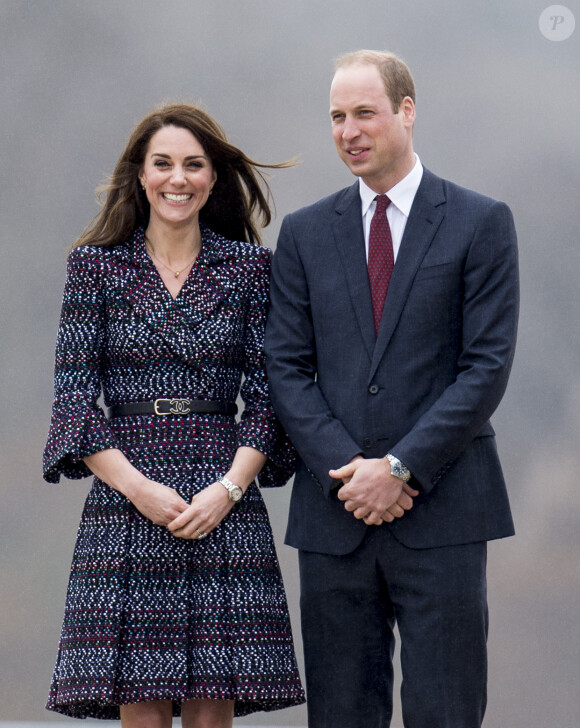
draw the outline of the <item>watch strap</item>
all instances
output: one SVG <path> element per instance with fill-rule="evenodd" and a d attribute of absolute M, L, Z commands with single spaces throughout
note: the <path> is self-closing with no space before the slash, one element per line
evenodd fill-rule
<path fill-rule="evenodd" d="M 230 500 L 235 501 L 239 500 L 243 496 L 243 492 L 240 486 L 239 486 L 234 483 L 228 478 L 226 476 L 222 476 L 218 481 L 227 489 Z M 232 498 L 233 493 L 239 491 L 240 494 L 238 498 Z"/>
<path fill-rule="evenodd" d="M 391 467 L 391 474 L 399 478 L 406 483 L 410 480 L 411 474 L 409 470 L 397 457 L 390 453 L 385 456 L 388 459 Z"/>

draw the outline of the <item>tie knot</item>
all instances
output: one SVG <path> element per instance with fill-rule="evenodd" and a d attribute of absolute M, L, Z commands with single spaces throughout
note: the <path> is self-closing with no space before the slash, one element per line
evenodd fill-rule
<path fill-rule="evenodd" d="M 378 195 L 375 197 L 376 205 L 376 212 L 384 212 L 387 208 L 391 201 L 387 195 Z"/>

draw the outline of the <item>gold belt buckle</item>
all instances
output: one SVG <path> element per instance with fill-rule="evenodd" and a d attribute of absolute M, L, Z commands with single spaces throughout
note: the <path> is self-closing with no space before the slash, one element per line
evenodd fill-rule
<path fill-rule="evenodd" d="M 156 415 L 163 416 L 172 414 L 177 415 L 184 415 L 190 413 L 189 399 L 175 399 L 159 398 L 154 401 L 154 411 Z M 160 405 L 168 405 L 168 411 L 160 411 Z"/>

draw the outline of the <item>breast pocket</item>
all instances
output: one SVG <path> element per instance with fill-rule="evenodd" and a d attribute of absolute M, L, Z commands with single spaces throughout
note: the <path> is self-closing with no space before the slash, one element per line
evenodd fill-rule
<path fill-rule="evenodd" d="M 431 338 L 434 331 L 441 332 L 446 330 L 449 334 L 442 338 L 439 332 L 436 337 L 446 342 L 450 341 L 451 332 L 457 329 L 461 316 L 462 285 L 456 262 L 448 261 L 442 262 L 438 261 L 431 264 L 423 264 L 417 271 L 404 309 L 405 325 L 420 340 L 426 337 Z"/>
<path fill-rule="evenodd" d="M 446 262 L 435 262 L 422 265 L 418 270 L 415 277 L 415 281 L 418 282 L 432 278 L 447 276 L 452 276 L 454 272 L 455 266 L 453 262 L 444 261 Z"/>

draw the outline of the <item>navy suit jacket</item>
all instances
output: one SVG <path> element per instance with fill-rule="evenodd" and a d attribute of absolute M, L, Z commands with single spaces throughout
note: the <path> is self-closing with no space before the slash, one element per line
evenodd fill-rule
<path fill-rule="evenodd" d="M 327 470 L 345 465 L 353 456 L 380 457 L 391 451 L 410 469 L 419 494 L 411 511 L 387 526 L 406 547 L 425 548 L 487 540 L 513 535 L 513 524 L 490 417 L 504 394 L 514 353 L 519 300 L 516 234 L 508 206 L 444 180 L 425 170 L 409 216 L 388 291 L 379 332 L 375 337 L 364 242 L 358 183 L 284 218 L 273 263 L 270 314 L 266 334 L 266 351 L 272 403 L 300 455 L 291 500 L 286 543 L 303 550 L 342 555 L 358 547 L 368 527 L 346 510 L 336 494 L 340 484 L 330 478 Z"/>

